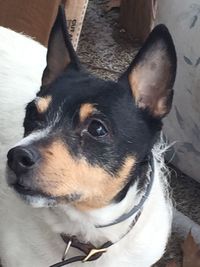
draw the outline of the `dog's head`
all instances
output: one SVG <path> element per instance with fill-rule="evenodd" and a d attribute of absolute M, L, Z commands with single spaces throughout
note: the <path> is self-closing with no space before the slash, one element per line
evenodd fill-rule
<path fill-rule="evenodd" d="M 8 164 L 9 168 L 8 183 L 25 199 L 34 205 L 55 205 L 61 203 L 71 203 L 80 209 L 90 209 L 102 207 L 115 200 L 125 192 L 128 184 L 134 183 L 138 178 L 137 174 L 140 164 L 149 154 L 162 127 L 162 118 L 170 111 L 173 94 L 173 87 L 176 71 L 176 54 L 172 39 L 166 27 L 162 25 L 155 28 L 125 73 L 119 78 L 118 82 L 105 81 L 88 74 L 81 66 L 68 36 L 63 9 L 60 8 L 49 38 L 47 57 L 47 66 L 43 73 L 41 89 L 34 100 L 27 105 L 24 123 L 25 135 L 24 139 L 8 152 Z"/>

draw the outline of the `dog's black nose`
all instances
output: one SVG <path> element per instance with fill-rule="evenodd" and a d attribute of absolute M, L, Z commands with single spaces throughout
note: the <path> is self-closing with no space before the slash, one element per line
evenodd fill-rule
<path fill-rule="evenodd" d="M 34 167 L 34 166 L 38 161 L 40 157 L 39 152 L 37 152 L 34 148 L 29 146 L 27 147 L 18 146 L 13 148 L 8 152 L 7 156 L 8 160 L 8 166 L 14 171 L 16 175 L 20 175 L 28 171 L 32 168 Z"/>

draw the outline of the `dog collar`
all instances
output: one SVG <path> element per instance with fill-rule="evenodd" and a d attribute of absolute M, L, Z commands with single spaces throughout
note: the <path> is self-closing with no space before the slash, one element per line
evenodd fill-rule
<path fill-rule="evenodd" d="M 129 226 L 128 230 L 118 241 L 114 243 L 110 241 L 108 241 L 98 248 L 89 242 L 88 243 L 84 243 L 79 241 L 76 236 L 72 236 L 61 233 L 61 237 L 66 244 L 66 248 L 63 255 L 62 260 L 62 261 L 50 266 L 51 267 L 61 267 L 76 262 L 84 262 L 82 263 L 88 262 L 95 261 L 101 257 L 107 250 L 110 247 L 114 244 L 118 242 L 130 232 L 137 222 L 142 212 L 143 206 L 150 193 L 153 184 L 154 176 L 154 166 L 153 157 L 152 153 L 151 153 L 148 160 L 150 167 L 150 172 L 149 181 L 146 187 L 146 190 L 139 203 L 130 210 L 129 212 L 122 215 L 117 219 L 113 222 L 108 224 L 102 225 L 97 225 L 96 228 L 101 228 L 110 226 L 115 225 L 124 221 L 131 217 L 132 215 L 136 214 L 133 221 L 132 222 Z M 67 259 L 66 260 L 66 256 L 70 248 L 71 247 L 75 248 L 81 251 L 84 255 L 77 256 Z"/>
<path fill-rule="evenodd" d="M 110 247 L 121 240 L 122 239 L 128 234 L 137 222 L 141 214 L 140 210 L 129 227 L 127 232 L 121 236 L 121 237 L 118 241 L 114 243 L 110 241 L 108 241 L 98 248 L 93 245 L 92 243 L 88 242 L 89 243 L 84 243 L 79 241 L 76 236 L 72 236 L 64 234 L 61 234 L 61 237 L 66 244 L 66 248 L 63 254 L 62 261 L 50 266 L 51 267 L 58 267 L 65 266 L 72 263 L 78 262 L 82 262 L 82 263 L 95 261 L 101 257 L 108 249 Z M 84 255 L 77 256 L 67 259 L 66 258 L 68 252 L 70 248 L 71 247 L 75 248 L 81 251 Z"/>
<path fill-rule="evenodd" d="M 148 160 L 147 160 L 150 166 L 150 174 L 148 183 L 147 183 L 145 192 L 141 199 L 139 203 L 132 208 L 128 213 L 125 213 L 119 217 L 114 221 L 110 223 L 103 225 L 96 225 L 96 228 L 102 228 L 110 226 L 115 225 L 122 222 L 126 220 L 132 216 L 137 213 L 142 209 L 145 202 L 149 195 L 153 184 L 154 178 L 154 166 L 153 157 L 152 153 L 151 153 L 148 158 Z"/>

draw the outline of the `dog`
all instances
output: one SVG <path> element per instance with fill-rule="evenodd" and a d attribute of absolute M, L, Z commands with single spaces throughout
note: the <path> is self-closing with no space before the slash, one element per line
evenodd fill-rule
<path fill-rule="evenodd" d="M 1 176 L 0 207 L 0 258 L 3 267 L 32 267 L 85 266 L 103 266 L 150 267 L 163 256 L 171 228 L 172 208 L 166 177 L 166 170 L 163 157 L 164 145 L 160 135 L 162 127 L 162 119 L 170 112 L 173 96 L 173 86 L 176 74 L 176 51 L 170 34 L 164 25 L 156 26 L 126 71 L 119 78 L 118 82 L 102 80 L 88 73 L 82 66 L 73 48 L 67 30 L 64 9 L 60 7 L 50 34 L 47 52 L 47 64 L 42 76 L 42 84 L 35 98 L 27 104 L 24 122 L 24 138 L 8 150 L 7 159 L 6 181 Z M 10 134 L 17 133 L 19 125 L 10 125 L 10 129 L 4 129 L 3 153 L 15 138 L 9 139 Z M 4 120 L 15 107 L 15 93 L 14 91 L 6 111 L 3 112 Z M 26 76 L 21 74 L 22 88 L 18 88 L 23 94 L 27 94 L 22 83 Z M 35 73 L 41 73 L 42 60 Z M 11 118 L 14 122 L 14 115 L 18 116 L 16 111 Z M 29 98 L 31 92 L 22 99 Z M 26 58 L 27 69 L 30 64 Z M 21 112 L 18 121 L 22 120 Z M 35 83 L 30 79 L 30 84 Z"/>

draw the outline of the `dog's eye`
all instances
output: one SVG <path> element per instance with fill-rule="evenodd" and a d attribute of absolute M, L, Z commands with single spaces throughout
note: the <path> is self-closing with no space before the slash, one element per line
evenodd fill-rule
<path fill-rule="evenodd" d="M 105 137 L 108 133 L 108 131 L 104 124 L 101 121 L 97 120 L 92 120 L 88 126 L 87 130 L 89 134 L 93 136 L 94 137 Z"/>

